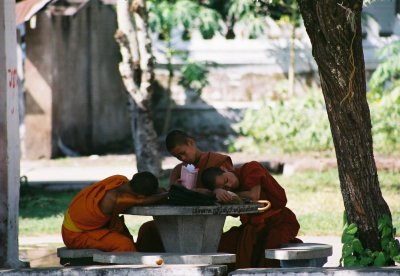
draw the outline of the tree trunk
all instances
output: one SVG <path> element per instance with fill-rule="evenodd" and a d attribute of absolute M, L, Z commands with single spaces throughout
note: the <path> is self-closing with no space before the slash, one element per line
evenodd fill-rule
<path fill-rule="evenodd" d="M 312 53 L 318 65 L 320 78 L 335 148 L 337 159 L 341 190 L 349 223 L 354 223 L 358 225 L 360 239 L 365 247 L 375 251 L 380 249 L 380 240 L 377 222 L 385 213 L 391 217 L 389 208 L 381 194 L 376 166 L 373 153 L 370 112 L 366 97 L 366 89 L 365 70 L 361 32 L 361 21 L 362 1 L 298 0 L 299 5 L 306 29 L 312 44 Z"/>
<path fill-rule="evenodd" d="M 151 48 L 151 41 L 148 34 L 146 3 L 145 0 L 118 0 L 117 4 L 118 30 L 115 37 L 120 46 L 122 58 L 119 69 L 126 89 L 130 97 L 129 108 L 131 116 L 131 124 L 138 171 L 150 171 L 158 176 L 161 172 L 161 161 L 157 141 L 157 136 L 154 128 L 151 109 L 151 97 L 153 92 L 154 74 L 154 69 L 153 58 Z"/>

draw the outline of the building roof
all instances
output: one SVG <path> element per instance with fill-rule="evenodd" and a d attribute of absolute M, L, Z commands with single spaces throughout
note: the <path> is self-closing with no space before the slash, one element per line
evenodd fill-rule
<path fill-rule="evenodd" d="M 72 16 L 74 15 L 86 5 L 91 0 L 24 0 L 16 3 L 16 24 L 18 25 L 30 20 L 34 15 L 44 8 L 49 4 L 49 10 L 53 15 Z M 106 5 L 115 4 L 115 1 L 111 0 L 101 0 L 99 1 Z"/>
<path fill-rule="evenodd" d="M 33 16 L 39 11 L 45 7 L 48 3 L 52 1 L 53 0 L 23 0 L 25 1 L 21 1 L 16 4 L 16 25 L 22 24 L 23 23 L 31 19 L 32 15 Z"/>

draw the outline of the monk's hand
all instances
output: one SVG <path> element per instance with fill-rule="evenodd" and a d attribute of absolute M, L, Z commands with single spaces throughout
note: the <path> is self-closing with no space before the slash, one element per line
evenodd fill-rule
<path fill-rule="evenodd" d="M 231 201 L 232 197 L 226 190 L 219 188 L 218 188 L 214 190 L 214 192 L 218 201 L 223 202 L 227 202 Z"/>

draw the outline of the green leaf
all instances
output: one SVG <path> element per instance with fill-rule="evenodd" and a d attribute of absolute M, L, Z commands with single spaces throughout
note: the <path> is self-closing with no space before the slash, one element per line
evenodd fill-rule
<path fill-rule="evenodd" d="M 348 222 L 346 213 L 344 210 L 343 215 L 343 225 L 345 228 L 348 227 Z"/>
<path fill-rule="evenodd" d="M 396 255 L 398 256 L 393 257 L 393 260 L 398 263 L 400 263 L 400 255 Z"/>
<path fill-rule="evenodd" d="M 371 257 L 367 257 L 363 256 L 362 258 L 361 256 L 360 263 L 363 266 L 368 266 L 373 263 L 373 259 Z"/>
<path fill-rule="evenodd" d="M 341 242 L 344 243 L 350 243 L 355 239 L 354 235 L 350 235 L 345 233 L 342 234 Z"/>
<path fill-rule="evenodd" d="M 364 252 L 365 255 L 371 257 L 373 256 L 373 252 L 369 249 L 366 249 Z"/>
<path fill-rule="evenodd" d="M 356 266 L 357 264 L 357 260 L 355 256 L 348 256 L 343 259 L 344 267 L 349 267 Z"/>
<path fill-rule="evenodd" d="M 358 239 L 354 239 L 352 242 L 352 247 L 354 251 L 360 254 L 362 254 L 364 251 L 364 249 L 360 240 Z"/>
<path fill-rule="evenodd" d="M 400 254 L 400 250 L 399 241 L 397 240 L 391 240 L 389 243 L 388 247 L 389 255 L 392 259 L 393 258 L 398 255 Z"/>
<path fill-rule="evenodd" d="M 374 264 L 372 265 L 377 266 L 384 266 L 386 263 L 385 257 L 383 252 L 379 252 L 379 253 L 375 260 L 374 259 Z"/>
<path fill-rule="evenodd" d="M 392 237 L 392 231 L 391 227 L 385 226 L 384 226 L 382 230 L 382 232 L 381 237 L 383 238 L 388 237 Z"/>
<path fill-rule="evenodd" d="M 390 238 L 386 237 L 387 238 L 382 238 L 381 241 L 381 248 L 384 249 L 388 247 L 390 240 Z"/>
<path fill-rule="evenodd" d="M 352 255 L 353 253 L 353 246 L 352 248 L 351 244 L 344 244 L 342 248 L 342 257 L 345 258 Z"/>
<path fill-rule="evenodd" d="M 358 229 L 355 223 L 350 224 L 344 231 L 347 235 L 348 234 L 354 235 L 357 231 Z"/>

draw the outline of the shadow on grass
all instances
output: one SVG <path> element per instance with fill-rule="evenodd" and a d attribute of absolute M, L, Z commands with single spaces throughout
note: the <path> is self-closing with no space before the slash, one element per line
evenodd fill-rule
<path fill-rule="evenodd" d="M 43 188 L 28 186 L 30 185 L 21 185 L 20 191 L 19 214 L 21 218 L 44 218 L 59 215 L 64 213 L 73 197 L 77 194 L 78 191 L 57 191 L 47 190 Z"/>
<path fill-rule="evenodd" d="M 73 198 L 81 189 L 59 190 L 50 189 L 43 187 L 37 187 L 23 183 L 20 189 L 19 214 L 20 218 L 35 218 L 39 219 L 51 217 L 59 215 L 63 216 L 69 204 Z M 159 179 L 159 186 L 166 188 L 168 185 L 168 177 L 163 177 Z"/>

